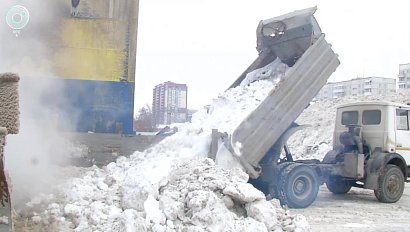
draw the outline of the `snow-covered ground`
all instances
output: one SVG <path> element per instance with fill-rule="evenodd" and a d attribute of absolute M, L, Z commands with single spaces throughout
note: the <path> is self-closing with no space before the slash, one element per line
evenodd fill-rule
<path fill-rule="evenodd" d="M 324 185 L 320 190 L 318 197 L 312 205 L 305 209 L 290 209 L 292 213 L 305 215 L 311 227 L 312 231 L 323 232 L 327 232 L 331 231 L 338 232 L 354 231 L 367 232 L 410 232 L 410 223 L 409 219 L 410 211 L 410 184 L 407 183 L 402 197 L 397 203 L 389 204 L 381 203 L 377 201 L 372 190 L 367 190 L 354 188 L 345 195 L 337 195 L 330 193 Z"/>
<path fill-rule="evenodd" d="M 61 168 L 62 173 L 61 184 L 53 187 L 50 193 L 41 195 L 27 203 L 25 207 L 17 209 L 16 231 L 193 231 L 309 231 L 310 227 L 306 217 L 315 225 L 314 231 L 319 229 L 322 223 L 336 224 L 341 215 L 350 214 L 354 207 L 342 207 L 334 196 L 322 190 L 317 203 L 305 210 L 287 210 L 280 207 L 277 200 L 267 201 L 262 193 L 246 182 L 249 176 L 239 169 L 224 170 L 207 158 L 211 139 L 211 130 L 215 128 L 230 133 L 265 97 L 275 86 L 282 76 L 287 67 L 276 60 L 268 67 L 254 72 L 246 78 L 246 83 L 223 93 L 213 101 L 208 111 L 204 109 L 195 114 L 191 123 L 178 125 L 178 132 L 143 152 L 136 152 L 128 158 L 122 157 L 103 168 L 94 167 L 86 169 L 69 168 Z M 297 158 L 321 158 L 331 147 L 335 105 L 344 102 L 354 101 L 359 99 L 342 99 L 342 100 L 314 103 L 296 120 L 300 124 L 309 124 L 313 126 L 297 133 L 291 140 L 289 144 Z M 375 206 L 368 209 L 385 215 L 388 220 L 393 220 L 396 215 L 385 208 Z M 343 223 L 352 226 L 346 230 L 364 225 L 346 219 Z M 321 203 L 328 207 L 324 212 L 325 218 L 321 213 Z M 402 206 L 403 213 L 410 213 L 410 208 Z M 334 211 L 340 212 L 335 217 L 331 215 Z M 397 95 L 389 98 L 401 100 Z M 355 201 L 356 205 L 360 205 L 362 201 Z M 348 197 L 355 194 L 354 190 Z"/>

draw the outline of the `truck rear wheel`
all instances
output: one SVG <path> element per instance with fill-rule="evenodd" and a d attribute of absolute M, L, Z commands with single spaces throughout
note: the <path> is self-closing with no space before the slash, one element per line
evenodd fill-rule
<path fill-rule="evenodd" d="M 279 179 L 278 188 L 278 196 L 280 201 L 282 205 L 286 205 L 291 208 L 304 208 L 310 205 L 316 198 L 319 190 L 317 173 L 310 167 L 306 165 L 290 165 L 282 171 Z"/>
<path fill-rule="evenodd" d="M 393 203 L 398 201 L 401 197 L 403 193 L 404 189 L 404 176 L 402 170 L 397 166 L 392 164 L 388 164 L 381 172 L 378 178 L 378 188 L 374 192 L 376 197 L 380 202 L 389 203 Z"/>
<path fill-rule="evenodd" d="M 328 180 L 327 182 L 326 180 L 326 186 L 329 191 L 335 194 L 345 194 L 350 191 L 350 190 L 352 186 L 350 182 L 346 180 L 345 181 L 342 177 L 336 176 L 330 176 Z"/>

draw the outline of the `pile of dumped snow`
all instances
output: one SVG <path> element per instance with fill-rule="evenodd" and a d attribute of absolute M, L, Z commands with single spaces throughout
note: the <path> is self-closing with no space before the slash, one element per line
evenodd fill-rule
<path fill-rule="evenodd" d="M 174 229 L 178 231 L 283 231 L 294 231 L 297 227 L 299 231 L 307 231 L 309 227 L 304 218 L 290 216 L 283 210 L 279 207 L 279 203 L 275 200 L 271 202 L 265 200 L 264 194 L 256 189 L 251 185 L 247 183 L 249 176 L 238 169 L 233 169 L 228 171 L 214 165 L 213 161 L 208 159 L 202 159 L 184 163 L 176 167 L 169 177 L 167 184 L 160 188 L 159 201 L 151 197 L 146 203 L 147 209 L 156 207 L 157 211 L 147 211 L 146 222 L 150 224 L 151 228 L 156 228 L 160 231 L 165 231 L 169 229 Z"/>
<path fill-rule="evenodd" d="M 194 114 L 192 120 L 191 119 L 193 125 L 197 125 L 209 132 L 213 129 L 217 129 L 222 132 L 232 133 L 237 126 L 263 101 L 281 79 L 284 75 L 288 67 L 278 59 L 262 68 L 250 72 L 238 87 L 229 89 L 214 99 L 208 110 L 201 110 Z"/>
<path fill-rule="evenodd" d="M 136 190 L 134 197 L 136 202 L 143 202 L 136 198 L 146 198 L 142 205 L 131 206 L 122 201 L 125 196 L 121 195 L 122 186 L 109 176 L 105 175 L 102 170 L 95 167 L 83 178 L 75 180 L 66 187 L 72 190 L 61 194 L 68 194 L 62 202 L 56 202 L 59 196 L 49 195 L 38 201 L 34 201 L 29 204 L 28 213 L 29 220 L 24 228 L 29 229 L 40 227 L 47 231 L 181 231 L 309 231 L 310 228 L 304 216 L 291 216 L 288 211 L 281 208 L 277 200 L 266 201 L 264 194 L 247 183 L 249 176 L 238 169 L 225 170 L 215 165 L 212 160 L 204 158 L 191 160 L 174 167 L 167 178 L 161 181 L 158 192 L 151 192 L 148 196 L 138 195 Z M 23 224 L 16 227 L 22 228 Z"/>
<path fill-rule="evenodd" d="M 268 66 L 249 74 L 247 79 L 248 83 L 229 90 L 219 96 L 210 106 L 209 111 L 203 110 L 194 115 L 192 123 L 180 125 L 177 133 L 167 138 L 155 146 L 143 152 L 136 152 L 129 158 L 120 157 L 117 161 L 101 169 L 94 167 L 81 178 L 76 178 L 57 188 L 56 193 L 39 198 L 29 203 L 26 211 L 20 212 L 21 219 L 16 227 L 25 230 L 32 230 L 39 227 L 47 231 L 222 231 L 301 231 L 309 230 L 305 218 L 301 216 L 293 217 L 281 209 L 276 200 L 268 203 L 262 193 L 247 183 L 248 175 L 238 170 L 224 171 L 205 158 L 209 153 L 211 129 L 217 128 L 221 131 L 231 132 L 250 112 L 256 108 L 281 78 L 287 67 L 278 60 Z M 279 72 L 267 72 L 271 69 Z"/>

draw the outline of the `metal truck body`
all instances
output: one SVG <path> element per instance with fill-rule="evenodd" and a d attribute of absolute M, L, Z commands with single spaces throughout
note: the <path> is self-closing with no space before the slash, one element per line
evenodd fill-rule
<path fill-rule="evenodd" d="M 409 176 L 410 148 L 410 142 L 409 120 L 408 116 L 410 109 L 408 105 L 389 102 L 375 101 L 371 102 L 360 102 L 347 104 L 339 106 L 337 110 L 334 137 L 333 150 L 329 152 L 324 158 L 323 163 L 330 163 L 344 168 L 331 170 L 330 176 L 339 178 L 339 182 L 347 182 L 351 186 L 361 187 L 375 190 L 376 197 L 383 202 L 397 202 L 400 198 L 404 187 L 404 183 Z M 401 175 L 395 174 L 393 177 L 381 179 L 386 173 L 386 168 L 390 165 L 401 171 Z M 390 195 L 396 195 L 384 199 L 380 197 L 380 192 L 384 186 L 385 195 L 389 194 L 388 187 L 392 191 Z M 331 178 L 326 181 L 331 191 L 334 184 Z M 364 184 L 357 184 L 356 181 L 362 182 Z"/>
<path fill-rule="evenodd" d="M 333 148 L 335 149 L 341 145 L 339 138 L 342 133 L 346 131 L 346 126 L 350 124 L 355 125 L 359 125 L 361 128 L 361 135 L 368 145 L 372 145 L 372 149 L 378 148 L 381 152 L 388 153 L 397 153 L 403 156 L 407 164 L 410 164 L 410 147 L 409 114 L 410 106 L 391 102 L 374 101 L 370 102 L 360 102 L 342 105 L 338 107 L 336 118 L 335 129 L 333 141 L 334 141 Z"/>
<path fill-rule="evenodd" d="M 252 64 L 230 87 L 238 86 L 248 73 L 269 63 L 278 57 L 290 67 L 280 81 L 255 110 L 250 113 L 230 135 L 213 132 L 213 141 L 211 145 L 211 153 L 216 151 L 215 140 L 220 137 L 230 154 L 250 176 L 250 183 L 271 197 L 278 198 L 282 204 L 295 208 L 308 207 L 316 198 L 319 186 L 325 182 L 331 193 L 342 194 L 348 192 L 352 186 L 373 189 L 378 201 L 390 203 L 398 201 L 402 195 L 409 168 L 406 163 L 410 149 L 409 114 L 410 107 L 404 105 L 381 103 L 357 103 L 338 107 L 334 137 L 334 149 L 328 152 L 323 161 L 315 160 L 294 160 L 286 144 L 288 138 L 302 127 L 294 123 L 296 119 L 309 104 L 339 64 L 338 56 L 331 49 L 313 16 L 316 7 L 291 13 L 268 20 L 261 21 L 257 29 L 259 57 Z M 281 159 L 283 152 L 286 156 Z"/>
<path fill-rule="evenodd" d="M 230 87 L 236 87 L 245 78 L 246 74 L 269 63 L 277 58 L 279 58 L 290 67 L 286 72 L 284 77 L 262 102 L 235 130 L 225 144 L 230 151 L 239 159 L 242 165 L 253 179 L 260 175 L 260 162 L 266 155 L 273 145 L 277 143 L 291 125 L 302 112 L 326 82 L 329 77 L 335 70 L 339 64 L 338 56 L 331 50 L 331 45 L 327 43 L 313 15 L 316 10 L 315 7 L 298 11 L 260 22 L 257 31 L 259 57 L 255 61 Z M 239 143 L 241 148 L 237 149 Z"/>

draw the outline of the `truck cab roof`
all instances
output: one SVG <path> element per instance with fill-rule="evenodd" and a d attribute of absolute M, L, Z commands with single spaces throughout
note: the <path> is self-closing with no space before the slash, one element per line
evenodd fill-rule
<path fill-rule="evenodd" d="M 357 102 L 342 104 L 337 107 L 338 109 L 343 108 L 354 106 L 370 105 L 385 106 L 394 106 L 402 108 L 409 108 L 410 106 L 410 105 L 408 105 L 400 103 L 385 101 L 359 101 L 361 102 Z"/>

